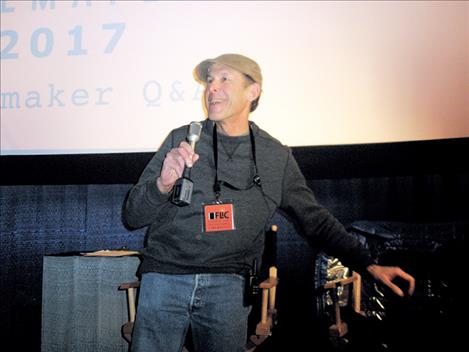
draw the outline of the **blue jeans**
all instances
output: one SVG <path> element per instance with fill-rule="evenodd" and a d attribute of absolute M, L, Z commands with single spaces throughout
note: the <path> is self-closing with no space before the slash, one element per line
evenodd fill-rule
<path fill-rule="evenodd" d="M 247 324 L 250 307 L 243 304 L 245 278 L 236 274 L 206 274 L 172 275 L 156 273 L 144 273 L 141 282 L 136 319 L 132 337 L 131 352 L 178 352 L 182 349 L 189 326 L 191 326 L 195 351 L 204 352 L 234 352 L 243 351 L 247 338 Z"/>

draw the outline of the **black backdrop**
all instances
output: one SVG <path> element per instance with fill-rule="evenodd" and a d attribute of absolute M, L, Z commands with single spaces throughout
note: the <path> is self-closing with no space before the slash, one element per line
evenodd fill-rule
<path fill-rule="evenodd" d="M 0 250 L 2 261 L 0 268 L 0 330 L 5 340 L 13 341 L 17 349 L 34 351 L 40 349 L 41 294 L 42 280 L 42 257 L 47 254 L 124 247 L 138 250 L 143 246 L 144 230 L 128 231 L 121 222 L 121 208 L 126 194 L 151 157 L 151 153 L 127 154 L 30 156 L 1 156 L 0 217 Z M 346 225 L 356 220 L 382 220 L 412 222 L 440 222 L 467 221 L 469 217 L 469 138 L 441 140 L 374 144 L 293 148 L 294 155 L 319 201 Z M 295 329 L 301 326 L 309 330 L 314 324 L 313 273 L 314 253 L 296 232 L 294 225 L 278 213 L 273 221 L 279 224 L 279 274 L 282 278 L 282 288 L 279 292 L 280 327 Z M 307 323 L 298 320 L 300 315 Z"/>

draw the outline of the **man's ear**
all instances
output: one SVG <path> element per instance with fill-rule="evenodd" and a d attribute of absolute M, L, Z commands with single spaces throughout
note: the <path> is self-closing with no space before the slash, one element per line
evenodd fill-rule
<path fill-rule="evenodd" d="M 257 83 L 252 83 L 249 87 L 248 99 L 251 101 L 252 101 L 256 100 L 259 96 L 261 91 L 261 88 L 259 84 Z"/>

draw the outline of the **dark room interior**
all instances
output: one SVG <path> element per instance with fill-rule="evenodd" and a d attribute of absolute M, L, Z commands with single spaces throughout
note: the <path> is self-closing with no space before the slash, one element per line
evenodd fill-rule
<path fill-rule="evenodd" d="M 416 276 L 417 283 L 415 295 L 398 300 L 384 292 L 380 308 L 372 307 L 373 283 L 364 276 L 362 288 L 362 305 L 368 315 L 352 315 L 344 308 L 343 316 L 349 326 L 349 334 L 344 338 L 335 341 L 327 334 L 332 318 L 321 287 L 325 279 L 323 267 L 325 255 L 310 247 L 297 231 L 294 223 L 279 212 L 271 221 L 278 226 L 276 261 L 280 278 L 277 297 L 278 321 L 271 336 L 258 350 L 270 351 L 291 350 L 295 346 L 311 346 L 310 350 L 348 351 L 403 351 L 403 345 L 417 351 L 436 346 L 443 348 L 460 345 L 464 337 L 460 320 L 464 310 L 464 240 L 469 228 L 469 195 L 468 138 L 423 141 L 291 148 L 305 176 L 320 203 L 327 207 L 350 231 L 366 242 L 381 263 L 400 266 Z M 50 273 L 43 272 L 45 258 L 68 258 L 80 253 L 106 249 L 143 249 L 145 230 L 130 231 L 122 224 L 121 211 L 126 194 L 150 158 L 150 153 L 124 154 L 32 156 L 2 156 L 0 197 L 1 223 L 1 331 L 4 338 L 14 342 L 15 350 L 36 351 L 43 350 L 53 350 L 62 331 L 52 331 L 57 322 L 78 318 L 73 313 L 57 311 L 52 304 L 67 299 L 43 296 L 72 292 L 75 300 L 84 300 L 89 309 L 78 309 L 79 319 L 86 319 L 73 325 L 74 333 L 59 338 L 65 339 L 69 350 L 84 351 L 103 336 L 117 336 L 118 350 L 127 350 L 127 345 L 120 335 L 120 327 L 126 320 L 125 294 L 117 290 L 119 280 L 125 281 L 133 278 L 119 275 L 119 270 L 128 264 L 118 262 L 118 258 L 106 258 L 96 273 L 87 273 L 91 280 L 100 279 L 104 285 L 110 285 L 122 302 L 117 308 L 101 303 L 101 307 L 91 308 L 101 288 L 73 277 L 71 287 L 46 286 L 43 277 L 68 276 L 66 267 L 48 269 Z M 107 309 L 113 314 L 100 311 L 98 323 L 88 313 Z M 106 341 L 107 347 L 100 346 L 99 351 L 114 350 Z M 89 333 L 78 338 L 80 328 Z M 92 268 L 86 265 L 81 269 L 86 273 Z M 109 335 L 107 329 L 116 330 Z"/>

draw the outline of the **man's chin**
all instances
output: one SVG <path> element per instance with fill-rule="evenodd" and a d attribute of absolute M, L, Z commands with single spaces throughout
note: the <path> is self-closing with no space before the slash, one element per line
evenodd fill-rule
<path fill-rule="evenodd" d="M 223 119 L 223 117 L 216 114 L 210 114 L 210 112 L 208 115 L 208 119 L 215 122 L 219 121 Z"/>

